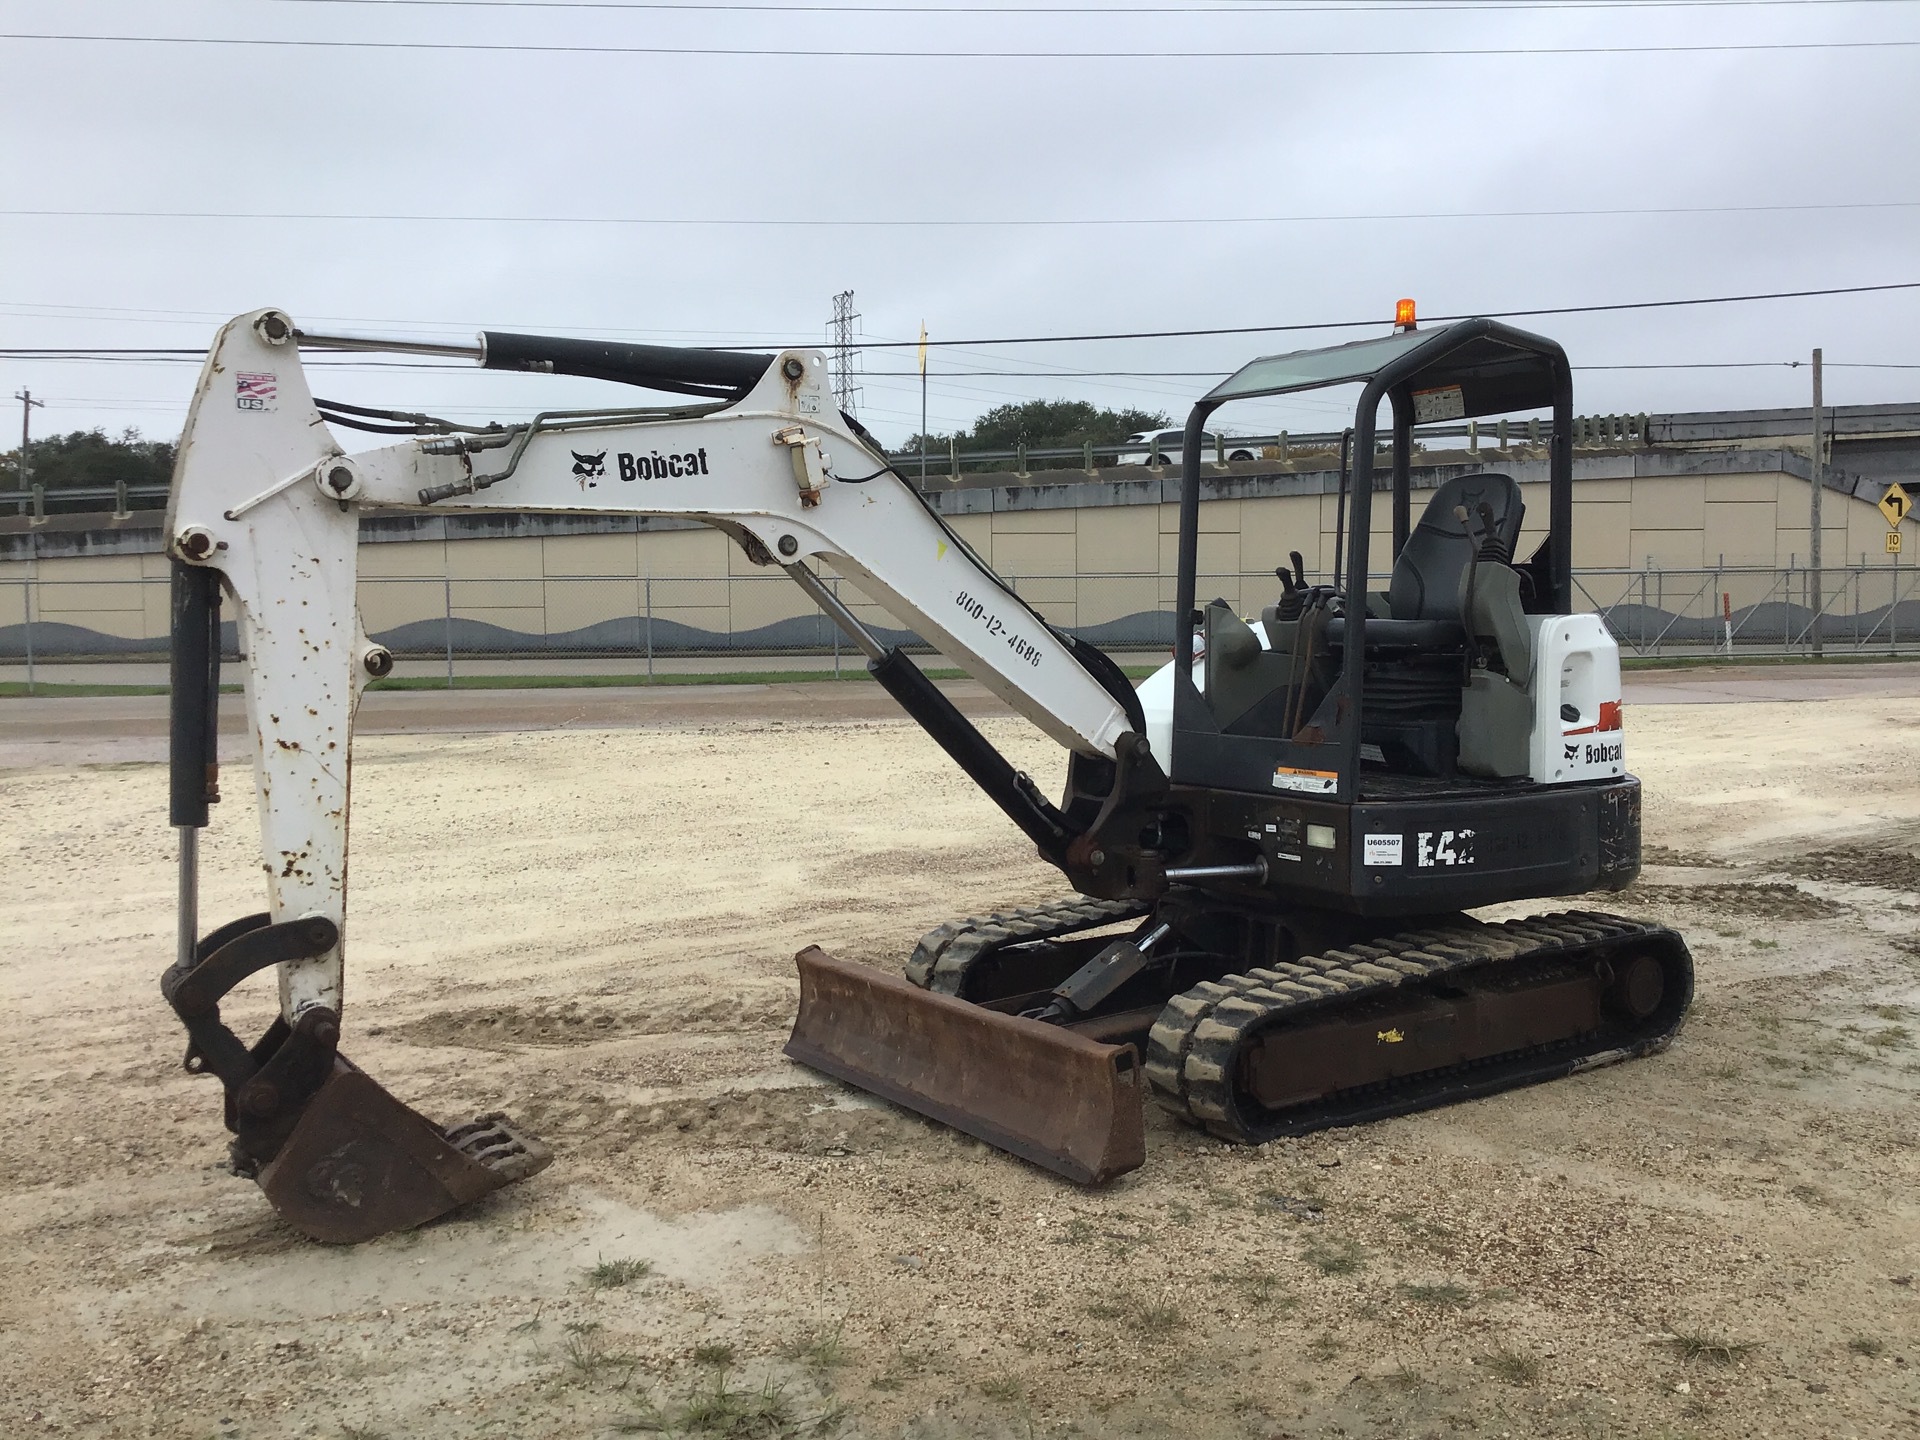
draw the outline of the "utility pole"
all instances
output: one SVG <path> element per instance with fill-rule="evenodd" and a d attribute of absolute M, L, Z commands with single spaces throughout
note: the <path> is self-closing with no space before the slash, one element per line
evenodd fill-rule
<path fill-rule="evenodd" d="M 1823 383 L 1822 350 L 1816 347 L 1812 352 L 1812 445 L 1810 515 L 1810 563 L 1812 652 L 1817 657 L 1823 654 L 1820 623 L 1822 609 L 1822 493 L 1824 488 L 1823 421 Z"/>
<path fill-rule="evenodd" d="M 830 329 L 832 376 L 836 404 L 843 413 L 853 415 L 858 391 L 853 383 L 853 325 L 860 317 L 853 309 L 854 292 L 850 289 L 834 295 L 834 313 Z"/>
<path fill-rule="evenodd" d="M 927 331 L 923 320 L 920 330 L 918 357 L 921 386 L 921 414 L 922 426 L 919 439 L 921 488 L 924 493 L 926 487 L 928 458 L 927 411 Z"/>
<path fill-rule="evenodd" d="M 30 423 L 31 411 L 35 408 L 44 408 L 46 402 L 32 398 L 30 390 L 24 389 L 13 397 L 23 403 L 22 436 L 18 461 L 18 489 L 24 492 L 29 488 L 29 475 L 28 454 L 30 438 Z"/>
<path fill-rule="evenodd" d="M 22 593 L 27 692 L 30 696 L 36 693 L 35 660 L 33 642 L 33 601 L 37 580 L 36 567 L 33 562 L 38 550 L 37 540 L 30 543 L 28 554 L 28 574 Z M 18 490 L 24 495 L 29 489 L 29 453 L 31 412 L 36 407 L 45 408 L 45 402 L 33 399 L 30 391 L 24 388 L 14 396 L 23 404 L 22 439 L 18 455 Z"/>

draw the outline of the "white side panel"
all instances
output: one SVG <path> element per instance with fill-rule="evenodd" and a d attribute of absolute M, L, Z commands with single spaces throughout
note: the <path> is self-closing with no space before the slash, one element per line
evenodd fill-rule
<path fill-rule="evenodd" d="M 1529 775 L 1536 781 L 1549 784 L 1617 777 L 1625 774 L 1619 650 L 1600 618 L 1592 614 L 1532 617 L 1535 640 L 1534 718 Z"/>

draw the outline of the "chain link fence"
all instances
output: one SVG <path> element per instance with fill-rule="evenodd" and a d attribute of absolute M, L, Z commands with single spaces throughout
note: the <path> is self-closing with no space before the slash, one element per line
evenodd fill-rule
<path fill-rule="evenodd" d="M 364 624 L 415 673 L 487 673 L 488 665 L 540 669 L 654 676 L 694 668 L 748 671 L 807 656 L 806 668 L 858 667 L 857 651 L 784 575 L 541 576 L 524 578 L 362 577 L 358 590 Z M 1601 615 L 1629 657 L 1920 655 L 1920 570 L 1908 565 L 1828 567 L 1588 570 L 1576 573 L 1576 604 Z M 0 667 L 29 684 L 48 663 L 152 662 L 165 659 L 170 585 L 166 578 L 102 579 L 0 579 Z M 1007 583 L 1051 622 L 1115 653 L 1142 660 L 1168 653 L 1173 637 L 1174 578 L 1153 573 L 1014 576 Z M 1202 574 L 1196 591 L 1203 602 L 1218 596 L 1249 617 L 1279 597 L 1272 573 Z M 883 640 L 924 651 L 929 647 L 850 585 L 828 577 L 856 615 Z M 236 644 L 229 618 L 228 651 Z"/>

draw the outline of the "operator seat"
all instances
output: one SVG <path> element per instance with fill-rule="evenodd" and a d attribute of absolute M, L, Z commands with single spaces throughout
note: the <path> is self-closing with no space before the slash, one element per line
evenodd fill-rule
<path fill-rule="evenodd" d="M 1415 774 L 1451 776 L 1456 766 L 1473 774 L 1503 776 L 1524 772 L 1533 663 L 1531 637 L 1521 597 L 1522 576 L 1510 565 L 1523 523 L 1524 505 L 1518 485 L 1505 474 L 1481 473 L 1454 477 L 1438 487 L 1395 561 L 1386 594 L 1367 597 L 1363 740 L 1375 746 L 1389 768 Z M 1463 681 L 1460 665 L 1471 636 L 1494 640 L 1505 675 L 1475 667 Z M 1343 619 L 1328 626 L 1331 644 L 1344 642 Z"/>
<path fill-rule="evenodd" d="M 1509 476 L 1492 472 L 1453 477 L 1436 490 L 1394 564 L 1386 594 L 1388 615 L 1378 618 L 1370 608 L 1366 632 L 1369 649 L 1431 649 L 1463 645 L 1468 619 L 1462 612 L 1465 577 L 1476 556 L 1487 571 L 1510 564 L 1522 526 L 1525 506 L 1518 486 Z M 1493 517 L 1490 537 L 1479 509 L 1484 503 Z M 1341 625 L 1329 633 L 1336 644 L 1343 638 Z M 1455 512 L 1463 506 L 1470 517 L 1464 523 Z"/>
<path fill-rule="evenodd" d="M 1495 638 L 1519 688 L 1530 683 L 1531 657 L 1518 590 L 1520 576 L 1509 566 L 1523 523 L 1524 505 L 1518 484 L 1505 474 L 1481 473 L 1450 478 L 1435 491 L 1395 563 L 1386 594 L 1368 596 L 1364 686 L 1368 738 L 1398 767 L 1429 775 L 1452 772 L 1453 736 L 1462 694 L 1461 660 L 1468 632 Z M 1304 619 L 1283 618 L 1282 607 L 1268 605 L 1262 615 L 1267 647 L 1223 599 L 1204 608 L 1205 691 L 1217 724 L 1227 733 L 1288 734 L 1315 709 L 1337 670 L 1346 627 L 1346 616 L 1321 611 Z M 1513 647 L 1516 634 L 1525 653 Z"/>

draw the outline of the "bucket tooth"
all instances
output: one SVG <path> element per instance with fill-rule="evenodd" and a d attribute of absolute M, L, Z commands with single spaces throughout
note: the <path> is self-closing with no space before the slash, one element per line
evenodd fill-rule
<path fill-rule="evenodd" d="M 1101 1183 L 1140 1166 L 1144 1160 L 1143 1080 L 1135 1047 L 1098 1042 L 1057 1026 L 989 1010 L 808 947 L 796 957 L 800 981 L 799 1011 L 785 1053 L 801 1063 L 957 1129 L 1081 1184 Z"/>
<path fill-rule="evenodd" d="M 340 1056 L 331 1074 L 314 1095 L 278 1152 L 255 1176 L 276 1212 L 311 1239 L 327 1243 L 351 1244 L 422 1225 L 454 1209 L 544 1169 L 552 1160 L 551 1148 L 495 1112 L 445 1130 L 431 1123 Z"/>

